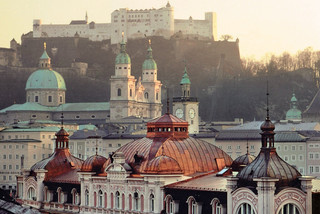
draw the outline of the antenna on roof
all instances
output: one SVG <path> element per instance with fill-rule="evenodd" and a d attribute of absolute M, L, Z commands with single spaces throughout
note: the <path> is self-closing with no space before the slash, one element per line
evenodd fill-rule
<path fill-rule="evenodd" d="M 248 134 L 247 137 L 247 148 L 246 146 L 247 150 L 247 155 L 249 155 L 249 151 L 248 140 Z"/>

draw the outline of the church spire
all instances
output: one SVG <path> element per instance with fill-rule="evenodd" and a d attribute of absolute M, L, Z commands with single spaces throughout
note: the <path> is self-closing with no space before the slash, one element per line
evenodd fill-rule
<path fill-rule="evenodd" d="M 47 53 L 46 48 L 46 43 L 45 41 L 43 45 L 44 51 L 41 57 L 40 56 L 39 65 L 40 68 L 51 69 L 51 60 Z"/>
<path fill-rule="evenodd" d="M 185 64 L 184 73 L 180 82 L 181 87 L 182 91 L 182 97 L 190 97 L 190 88 L 191 82 L 188 75 L 187 70 L 186 62 L 184 59 Z"/>

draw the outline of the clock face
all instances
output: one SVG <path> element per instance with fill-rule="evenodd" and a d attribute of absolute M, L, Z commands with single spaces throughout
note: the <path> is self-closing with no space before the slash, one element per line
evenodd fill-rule
<path fill-rule="evenodd" d="M 189 116 L 192 120 L 195 116 L 195 111 L 192 107 L 189 111 Z"/>
<path fill-rule="evenodd" d="M 183 110 L 179 108 L 176 110 L 176 115 L 178 118 L 182 118 L 183 116 Z"/>

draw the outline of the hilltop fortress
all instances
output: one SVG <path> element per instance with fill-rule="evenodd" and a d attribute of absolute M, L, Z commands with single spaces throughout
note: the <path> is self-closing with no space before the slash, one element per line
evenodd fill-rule
<path fill-rule="evenodd" d="M 102 23 L 88 22 L 88 15 L 85 16 L 85 20 L 74 20 L 69 23 L 71 24 L 42 24 L 41 20 L 37 19 L 33 21 L 33 38 L 50 37 L 78 37 L 87 38 L 93 41 L 111 40 L 111 44 L 116 44 L 120 42 L 122 32 L 124 32 L 125 40 L 130 39 L 142 38 L 146 36 L 162 36 L 167 39 L 176 34 L 181 34 L 188 38 L 203 40 L 217 40 L 217 27 L 216 12 L 205 12 L 205 20 L 193 20 L 191 16 L 188 20 L 178 19 L 174 19 L 174 9 L 168 1 L 166 6 L 159 9 L 150 9 L 130 10 L 126 8 L 122 8 L 111 13 L 111 23 Z"/>

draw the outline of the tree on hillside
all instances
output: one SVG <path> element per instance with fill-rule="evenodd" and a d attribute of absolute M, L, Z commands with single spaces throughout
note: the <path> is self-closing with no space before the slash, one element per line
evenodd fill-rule
<path fill-rule="evenodd" d="M 228 34 L 224 34 L 226 35 L 221 35 L 220 39 L 224 41 L 228 41 L 234 38 L 230 35 Z"/>

